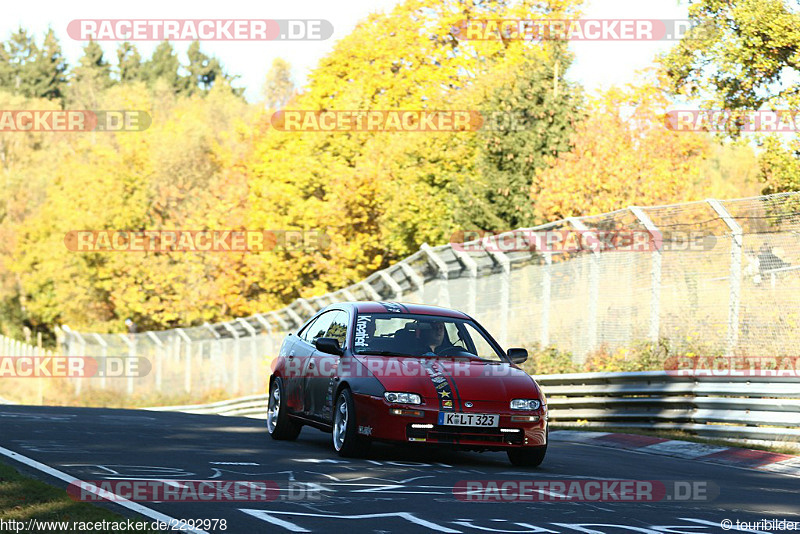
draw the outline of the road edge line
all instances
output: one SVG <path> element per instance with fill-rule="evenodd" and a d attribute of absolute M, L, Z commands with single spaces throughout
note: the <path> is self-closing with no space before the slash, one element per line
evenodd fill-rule
<path fill-rule="evenodd" d="M 108 494 L 107 490 L 102 490 L 94 485 L 80 480 L 73 476 L 11 450 L 0 446 L 0 454 L 15 461 L 71 484 L 75 482 L 80 482 L 83 489 L 100 496 L 100 492 Z M 114 501 L 106 500 L 108 502 L 119 505 L 132 511 L 145 516 L 155 521 L 170 523 L 171 522 L 179 523 L 179 520 L 114 494 L 119 499 Z M 210 534 L 206 531 L 197 529 L 188 529 L 183 532 L 190 532 L 196 534 Z"/>

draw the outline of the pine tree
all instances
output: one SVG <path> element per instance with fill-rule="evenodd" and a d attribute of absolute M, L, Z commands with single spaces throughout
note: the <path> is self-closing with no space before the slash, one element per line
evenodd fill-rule
<path fill-rule="evenodd" d="M 180 62 L 170 42 L 164 41 L 157 46 L 150 59 L 144 65 L 144 76 L 148 83 L 152 86 L 160 79 L 164 81 L 175 93 L 181 93 L 187 89 L 187 80 L 179 74 Z"/>
<path fill-rule="evenodd" d="M 142 80 L 143 73 L 143 69 L 141 56 L 136 47 L 127 41 L 120 44 L 117 50 L 118 67 L 119 79 L 121 83 L 126 83 L 134 81 Z"/>
<path fill-rule="evenodd" d="M 217 79 L 222 79 L 225 77 L 220 63 L 218 59 L 207 55 L 201 52 L 199 42 L 195 40 L 190 46 L 187 52 L 189 63 L 187 69 L 189 73 L 189 79 L 188 90 L 191 95 L 198 91 L 207 92 L 214 84 Z"/>
<path fill-rule="evenodd" d="M 32 66 L 33 76 L 31 83 L 32 96 L 43 98 L 60 100 L 64 98 L 67 82 L 66 72 L 67 64 L 63 56 L 61 47 L 52 29 L 48 29 L 42 47 L 39 51 Z"/>

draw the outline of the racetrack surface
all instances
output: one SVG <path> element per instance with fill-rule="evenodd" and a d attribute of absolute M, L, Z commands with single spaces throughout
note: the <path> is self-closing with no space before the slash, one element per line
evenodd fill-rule
<path fill-rule="evenodd" d="M 366 459 L 341 459 L 333 453 L 329 435 L 306 427 L 296 442 L 271 441 L 262 421 L 243 418 L 147 411 L 51 407 L 1 406 L 0 411 L 0 446 L 82 480 L 146 479 L 275 481 L 280 488 L 293 487 L 294 495 L 284 493 L 272 502 L 178 502 L 140 503 L 148 508 L 178 519 L 227 519 L 227 533 L 269 532 L 530 532 L 615 534 L 629 532 L 660 533 L 726 532 L 719 526 L 722 520 L 755 522 L 765 519 L 800 519 L 800 478 L 758 471 L 578 443 L 552 441 L 544 464 L 535 470 L 511 467 L 504 453 L 475 453 L 375 445 Z M 582 481 L 614 479 L 660 481 L 668 488 L 691 486 L 706 489 L 693 500 L 677 500 L 678 493 L 658 502 L 572 502 L 562 499 L 545 502 L 463 502 L 452 491 L 459 481 L 490 480 Z M 20 469 L 64 488 L 68 484 L 13 461 Z"/>

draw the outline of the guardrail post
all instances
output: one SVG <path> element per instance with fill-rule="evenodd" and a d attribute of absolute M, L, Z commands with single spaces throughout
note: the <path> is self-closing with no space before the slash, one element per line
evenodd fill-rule
<path fill-rule="evenodd" d="M 653 342 L 657 344 L 660 330 L 660 301 L 662 270 L 662 253 L 663 243 L 661 234 L 658 228 L 641 208 L 636 206 L 632 206 L 628 208 L 652 236 L 654 247 L 651 256 L 652 261 L 651 282 L 650 319 L 649 325 L 648 338 Z"/>
<path fill-rule="evenodd" d="M 743 232 L 741 227 L 717 199 L 707 199 L 706 201 L 725 223 L 732 232 L 730 259 L 730 285 L 727 342 L 727 355 L 732 357 L 738 343 L 740 298 L 742 262 Z"/>
<path fill-rule="evenodd" d="M 597 346 L 598 336 L 598 317 L 599 295 L 600 263 L 600 251 L 596 248 L 592 252 L 589 275 L 589 301 L 587 333 L 588 338 L 587 343 L 587 353 L 595 350 Z M 565 219 L 580 232 L 587 232 L 591 231 L 580 219 L 572 217 Z M 586 354 L 583 354 L 581 359 L 585 359 Z"/>

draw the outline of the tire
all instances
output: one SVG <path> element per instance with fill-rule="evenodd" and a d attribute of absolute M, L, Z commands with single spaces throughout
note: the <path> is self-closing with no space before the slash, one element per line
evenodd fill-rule
<path fill-rule="evenodd" d="M 530 447 L 514 449 L 509 449 L 507 453 L 509 460 L 514 466 L 529 467 L 538 467 L 543 461 L 546 455 L 547 445 L 537 447 Z"/>
<path fill-rule="evenodd" d="M 341 457 L 360 457 L 366 454 L 370 444 L 370 442 L 360 437 L 357 432 L 357 420 L 354 400 L 351 391 L 345 387 L 339 394 L 334 405 L 334 411 L 332 439 L 334 448 Z"/>
<path fill-rule="evenodd" d="M 288 414 L 285 391 L 281 377 L 275 377 L 270 388 L 267 417 L 267 429 L 272 439 L 279 440 L 287 440 L 291 441 L 297 438 L 303 426 L 291 420 Z"/>

